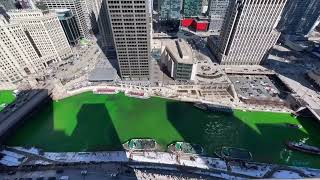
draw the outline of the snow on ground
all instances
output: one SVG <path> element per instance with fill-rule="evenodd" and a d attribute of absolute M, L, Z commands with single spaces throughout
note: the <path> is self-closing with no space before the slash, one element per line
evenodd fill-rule
<path fill-rule="evenodd" d="M 263 177 L 267 172 L 271 171 L 272 166 L 268 165 L 253 165 L 251 164 L 246 167 L 242 167 L 242 166 L 238 164 L 235 165 L 231 164 L 230 167 L 232 172 L 246 175 L 254 177 Z"/>
<path fill-rule="evenodd" d="M 300 179 L 305 177 L 300 176 L 298 173 L 285 170 L 280 170 L 276 172 L 272 175 L 272 178 L 285 179 Z"/>
<path fill-rule="evenodd" d="M 29 148 L 19 147 L 14 147 L 14 149 L 25 152 L 33 154 L 39 155 L 39 152 L 40 150 L 34 147 Z"/>
<path fill-rule="evenodd" d="M 127 162 L 128 160 L 128 156 L 126 152 L 122 151 L 115 151 L 113 152 L 94 152 L 90 153 L 82 152 L 78 152 L 58 153 L 44 153 L 44 157 L 55 161 L 72 162 Z"/>
<path fill-rule="evenodd" d="M 180 165 L 205 169 L 208 170 L 221 171 L 221 173 L 215 173 L 211 172 L 212 176 L 231 179 L 240 179 L 235 176 L 228 175 L 228 170 L 226 162 L 217 158 L 205 157 L 194 155 L 180 155 L 164 152 L 138 152 L 116 151 L 111 152 L 68 152 L 60 153 L 48 152 L 44 153 L 43 157 L 54 161 L 70 163 L 77 162 L 131 162 L 141 162 L 150 163 L 147 167 L 167 168 L 169 167 L 164 167 L 160 164 L 175 165 Z M 276 165 L 257 163 L 252 163 L 254 162 L 242 165 L 238 163 L 229 163 L 230 172 L 243 175 L 259 178 L 261 178 L 273 169 L 279 167 Z M 287 167 L 292 169 L 292 171 L 284 170 L 280 170 L 273 174 L 273 178 L 301 178 L 298 172 L 304 173 L 307 177 L 320 177 L 320 170 L 316 169 L 292 167 Z M 0 164 L 11 166 L 19 166 L 26 158 L 26 156 L 10 151 L 4 150 L 0 152 L 4 156 L 0 160 Z M 33 148 L 29 148 L 15 147 L 15 149 L 21 151 L 39 155 L 40 150 Z M 52 163 L 40 160 L 38 160 L 28 162 L 28 164 L 50 164 Z M 200 171 L 199 171 L 201 173 L 205 173 Z"/>
<path fill-rule="evenodd" d="M 206 160 L 206 163 L 210 168 L 215 169 L 223 170 L 227 170 L 227 166 L 225 161 L 222 160 L 217 158 L 203 157 L 198 157 L 204 160 Z"/>
<path fill-rule="evenodd" d="M 46 162 L 48 161 L 36 160 L 34 163 L 34 164 L 39 165 L 48 165 L 52 163 Z"/>
<path fill-rule="evenodd" d="M 18 154 L 17 153 L 5 150 L 4 150 L 0 152 L 3 156 L 0 160 L 0 164 L 2 164 L 8 166 L 17 166 L 21 164 L 26 157 L 22 155 Z"/>
<path fill-rule="evenodd" d="M 304 168 L 296 168 L 299 170 L 309 177 L 320 177 L 320 171 L 318 169 Z"/>

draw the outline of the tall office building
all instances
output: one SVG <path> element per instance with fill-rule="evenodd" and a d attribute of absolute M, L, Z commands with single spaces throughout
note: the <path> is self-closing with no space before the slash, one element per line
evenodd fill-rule
<path fill-rule="evenodd" d="M 202 0 L 183 0 L 183 16 L 186 17 L 192 17 L 201 15 L 202 11 Z"/>
<path fill-rule="evenodd" d="M 54 12 L 35 10 L 16 10 L 8 11 L 8 15 L 10 16 L 10 22 L 20 24 L 24 30 L 29 40 L 34 47 L 41 60 L 43 61 L 45 65 L 67 59 L 73 55 L 71 49 L 59 20 Z"/>
<path fill-rule="evenodd" d="M 35 73 L 45 68 L 45 64 L 41 61 L 39 53 L 35 49 L 34 45 L 30 42 L 24 29 L 17 23 L 8 22 L 4 17 L 0 15 L 0 68 L 0 84 L 4 86 L 10 86 L 10 84 L 18 82 L 22 80 L 26 76 L 31 73 Z"/>
<path fill-rule="evenodd" d="M 154 0 L 158 2 L 158 7 L 159 19 L 162 20 L 180 20 L 181 18 L 182 0 Z"/>
<path fill-rule="evenodd" d="M 307 35 L 310 31 L 314 25 L 320 15 L 320 1 L 318 0 L 288 0 L 288 1 L 284 9 L 282 17 L 280 22 L 278 28 L 281 32 L 288 34 L 296 34 Z"/>
<path fill-rule="evenodd" d="M 223 26 L 223 30 L 219 39 L 209 38 L 208 42 L 216 57 L 221 64 L 228 65 L 250 65 L 259 64 L 271 47 L 273 47 L 277 41 L 280 35 L 280 33 L 275 29 L 279 21 L 281 14 L 287 0 L 238 0 L 231 2 L 228 11 L 231 14 L 228 14 Z"/>
<path fill-rule="evenodd" d="M 115 46 L 120 69 L 120 74 L 123 79 L 140 80 L 149 80 L 150 76 L 150 57 L 151 23 L 151 8 L 152 8 L 150 0 L 107 0 L 107 7 L 112 29 Z"/>
<path fill-rule="evenodd" d="M 175 33 L 179 31 L 181 16 L 182 4 L 182 0 L 154 0 L 154 4 L 158 5 L 157 6 L 157 10 L 154 6 L 154 10 L 155 12 L 153 15 L 153 29 L 154 33 L 160 33 L 164 32 L 169 33 Z"/>
<path fill-rule="evenodd" d="M 80 39 L 80 32 L 77 24 L 74 15 L 72 15 L 71 11 L 67 9 L 58 9 L 60 10 L 55 10 L 56 13 L 64 31 L 69 43 L 69 44 L 74 45 L 78 43 Z"/>
<path fill-rule="evenodd" d="M 209 31 L 216 32 L 220 32 L 223 24 L 224 18 L 225 20 L 226 15 L 230 0 L 209 0 L 208 9 L 208 15 L 210 18 L 210 22 Z"/>
<path fill-rule="evenodd" d="M 42 0 L 48 8 L 53 10 L 56 9 L 69 9 L 75 17 L 80 31 L 81 37 L 88 38 L 90 37 L 90 32 L 93 27 L 92 28 L 92 24 L 95 24 L 90 22 L 92 22 L 92 9 L 92 5 L 90 0 Z"/>

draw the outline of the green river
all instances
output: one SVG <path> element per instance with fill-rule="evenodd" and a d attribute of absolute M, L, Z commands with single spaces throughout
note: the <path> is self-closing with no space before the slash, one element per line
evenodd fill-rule
<path fill-rule="evenodd" d="M 281 113 L 235 111 L 233 114 L 215 113 L 205 112 L 196 108 L 192 104 L 159 98 L 151 98 L 146 100 L 127 97 L 123 94 L 111 95 L 98 95 L 88 92 L 51 103 L 41 108 L 40 111 L 31 116 L 23 126 L 17 129 L 15 133 L 5 142 L 9 146 L 35 146 L 44 150 L 57 152 L 68 151 L 85 151 L 122 150 L 121 144 L 132 138 L 154 138 L 162 147 L 164 151 L 170 143 L 177 141 L 185 141 L 202 145 L 209 156 L 214 156 L 214 151 L 223 146 L 230 146 L 248 149 L 253 155 L 254 161 L 320 168 L 320 157 L 292 151 L 286 148 L 284 142 L 289 140 L 306 142 L 311 145 L 320 146 L 320 124 L 312 119 L 296 119 L 289 114 Z M 304 128 L 298 129 L 286 127 L 285 123 L 300 124 Z"/>
<path fill-rule="evenodd" d="M 7 105 L 11 103 L 15 100 L 15 96 L 12 91 L 8 90 L 4 90 L 6 91 L 0 91 L 0 110 L 1 112 L 4 108 L 6 104 Z"/>

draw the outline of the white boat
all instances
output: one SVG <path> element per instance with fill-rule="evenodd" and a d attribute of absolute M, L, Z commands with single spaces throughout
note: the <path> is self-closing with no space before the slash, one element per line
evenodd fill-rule
<path fill-rule="evenodd" d="M 117 94 L 120 92 L 118 90 L 114 89 L 104 88 L 100 88 L 102 89 L 96 89 L 92 92 L 95 94 Z"/>
<path fill-rule="evenodd" d="M 126 91 L 125 94 L 126 96 L 131 97 L 143 99 L 148 99 L 151 97 L 146 94 L 147 93 L 140 92 Z"/>

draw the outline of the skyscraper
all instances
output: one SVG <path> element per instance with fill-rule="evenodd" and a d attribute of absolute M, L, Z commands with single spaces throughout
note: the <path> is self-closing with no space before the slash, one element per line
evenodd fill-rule
<path fill-rule="evenodd" d="M 57 9 L 69 9 L 75 17 L 80 31 L 81 37 L 88 38 L 90 37 L 90 32 L 92 28 L 91 25 L 90 21 L 91 21 L 90 15 L 91 15 L 90 9 L 86 3 L 86 2 L 90 0 L 42 0 L 48 8 L 52 10 Z"/>
<path fill-rule="evenodd" d="M 0 17 L 0 70 L 0 84 L 4 85 L 5 84 L 10 85 L 11 83 L 15 83 L 21 80 L 26 76 L 33 73 L 37 72 L 45 68 L 46 64 L 41 61 L 39 54 L 35 49 L 33 44 L 29 40 L 23 28 L 17 23 L 9 23 L 1 14 Z"/>
<path fill-rule="evenodd" d="M 192 17 L 201 15 L 202 11 L 202 0 L 184 0 L 183 3 L 183 16 L 186 17 Z"/>
<path fill-rule="evenodd" d="M 107 0 L 107 7 L 113 35 L 121 76 L 123 79 L 142 80 L 148 80 L 150 76 L 150 72 L 149 68 L 150 62 L 150 50 L 151 28 L 151 1 L 147 0 Z"/>
<path fill-rule="evenodd" d="M 228 9 L 228 14 L 223 26 L 223 30 L 219 39 L 215 39 L 211 36 L 208 41 L 209 45 L 216 56 L 216 57 L 221 64 L 230 65 L 249 65 L 260 64 L 265 55 L 277 41 L 280 35 L 280 33 L 275 29 L 277 25 L 286 2 L 286 0 L 249 0 L 251 1 L 243 0 L 239 0 L 235 1 L 232 1 Z"/>
<path fill-rule="evenodd" d="M 296 34 L 307 35 L 314 25 L 320 15 L 320 1 L 318 0 L 288 0 L 288 1 L 284 9 L 282 17 L 280 22 L 278 28 L 281 32 L 288 34 Z"/>
<path fill-rule="evenodd" d="M 8 11 L 8 15 L 10 16 L 10 22 L 19 24 L 24 30 L 26 35 L 36 51 L 38 55 L 42 61 L 45 65 L 67 59 L 72 56 L 72 52 L 69 44 L 66 37 L 58 18 L 54 12 L 35 10 L 16 10 Z"/>
<path fill-rule="evenodd" d="M 74 45 L 77 44 L 80 39 L 80 32 L 74 16 L 75 15 L 72 15 L 71 11 L 67 9 L 63 10 L 64 9 L 60 9 L 55 11 L 61 24 L 67 38 L 69 43 L 70 44 Z"/>
<path fill-rule="evenodd" d="M 210 18 L 210 23 L 209 30 L 213 32 L 220 32 L 223 24 L 224 19 L 225 19 L 230 0 L 209 0 L 208 9 L 208 15 Z"/>
<path fill-rule="evenodd" d="M 159 15 L 160 20 L 180 20 L 181 16 L 182 2 L 182 0 L 156 0 L 154 1 L 158 1 Z"/>

